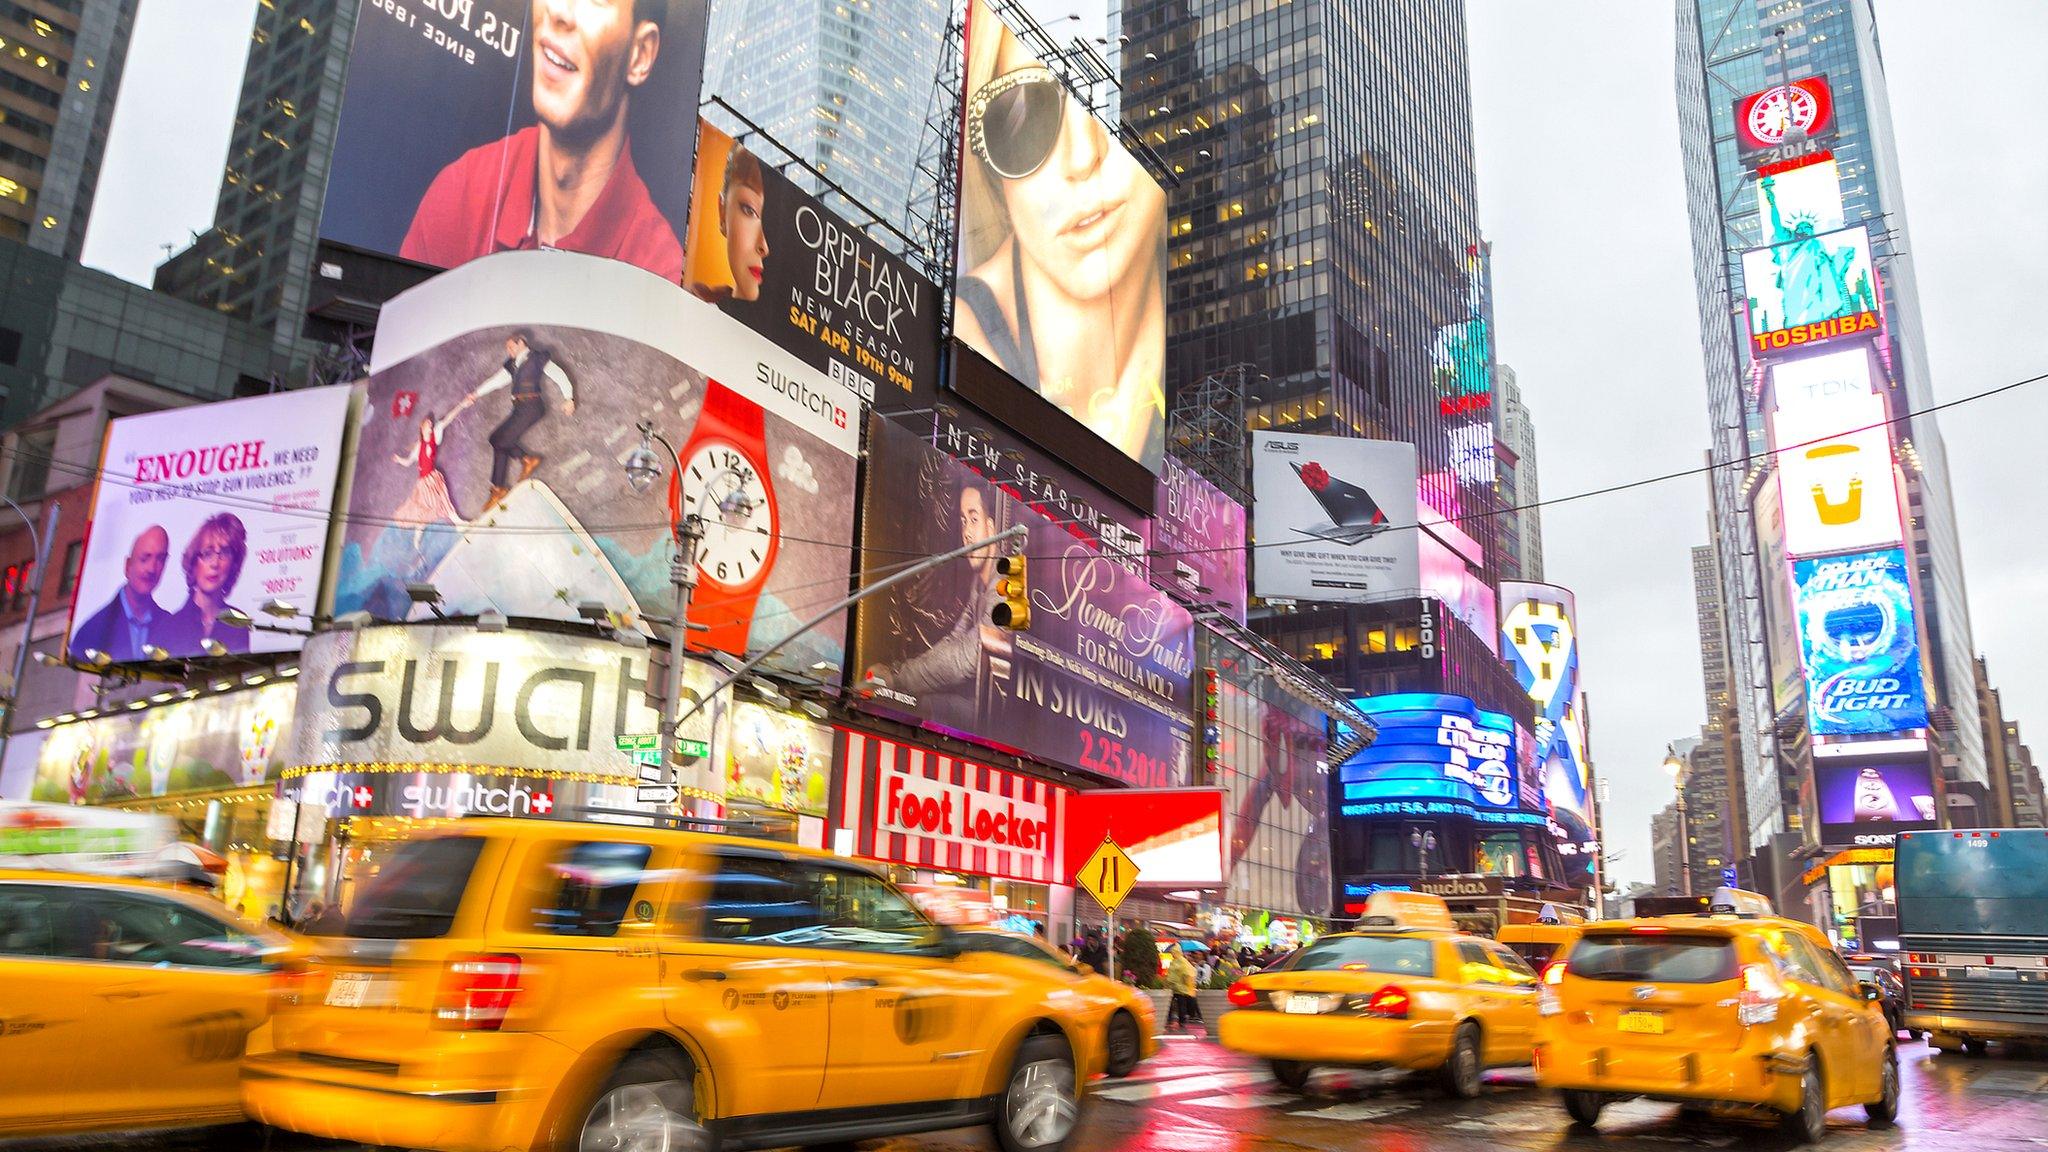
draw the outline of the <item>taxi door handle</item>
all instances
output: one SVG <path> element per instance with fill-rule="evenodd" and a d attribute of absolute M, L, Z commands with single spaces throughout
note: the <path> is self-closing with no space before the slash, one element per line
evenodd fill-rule
<path fill-rule="evenodd" d="M 155 990 L 133 985 L 99 989 L 98 994 L 102 999 L 120 1001 L 137 999 L 158 994 Z"/>
<path fill-rule="evenodd" d="M 679 973 L 680 977 L 686 981 L 693 982 L 709 981 L 716 982 L 724 982 L 728 977 L 724 971 L 704 969 L 686 969 Z"/>
<path fill-rule="evenodd" d="M 856 989 L 871 989 L 879 986 L 881 981 L 873 978 L 863 977 L 854 977 L 839 982 L 838 987 L 851 990 Z"/>

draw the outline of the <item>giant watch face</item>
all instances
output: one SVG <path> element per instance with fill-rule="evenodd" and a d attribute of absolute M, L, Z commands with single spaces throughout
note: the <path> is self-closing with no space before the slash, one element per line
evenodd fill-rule
<path fill-rule="evenodd" d="M 706 579 L 721 585 L 738 586 L 752 582 L 764 572 L 777 535 L 776 511 L 767 484 L 752 459 L 728 444 L 712 442 L 702 445 L 684 464 L 682 491 L 685 515 L 696 514 L 705 530 L 698 552 L 699 569 Z"/>
<path fill-rule="evenodd" d="M 1769 90 L 1754 101 L 1749 110 L 1747 128 L 1755 139 L 1768 145 L 1777 145 L 1783 141 L 1790 127 L 1796 126 L 1803 132 L 1810 131 L 1818 115 L 1818 103 L 1813 95 L 1802 87 L 1787 85 Z"/>

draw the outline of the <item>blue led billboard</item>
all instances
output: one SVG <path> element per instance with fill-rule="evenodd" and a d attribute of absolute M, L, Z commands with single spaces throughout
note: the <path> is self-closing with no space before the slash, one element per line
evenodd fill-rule
<path fill-rule="evenodd" d="M 1794 597 L 1800 632 L 1801 652 L 1809 687 L 1809 726 L 1813 734 L 1830 736 L 1884 734 L 1928 727 L 1929 723 L 1916 622 L 1905 554 L 1900 548 L 1793 561 Z"/>
<path fill-rule="evenodd" d="M 1379 731 L 1375 742 L 1339 767 L 1341 814 L 1355 816 L 1418 814 L 1423 806 L 1442 814 L 1472 815 L 1476 809 L 1513 807 L 1518 799 L 1515 725 L 1510 717 L 1478 708 L 1468 697 L 1411 692 L 1358 699 L 1353 703 L 1374 721 Z"/>

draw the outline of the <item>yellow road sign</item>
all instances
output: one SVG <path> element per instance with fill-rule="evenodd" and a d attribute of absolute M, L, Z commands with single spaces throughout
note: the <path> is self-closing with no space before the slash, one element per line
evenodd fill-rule
<path fill-rule="evenodd" d="M 1136 863 L 1112 840 L 1106 838 L 1082 866 L 1074 880 L 1076 886 L 1087 892 L 1107 911 L 1113 912 L 1137 885 L 1139 873 Z"/>

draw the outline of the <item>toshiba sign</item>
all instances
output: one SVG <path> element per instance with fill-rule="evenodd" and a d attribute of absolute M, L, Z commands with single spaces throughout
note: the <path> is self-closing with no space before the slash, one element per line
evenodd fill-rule
<path fill-rule="evenodd" d="M 850 730 L 842 730 L 847 772 L 835 823 L 853 832 L 857 855 L 904 864 L 1044 883 L 1063 882 L 1056 873 L 1062 809 L 1073 793 L 1068 787 Z"/>

